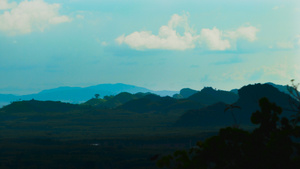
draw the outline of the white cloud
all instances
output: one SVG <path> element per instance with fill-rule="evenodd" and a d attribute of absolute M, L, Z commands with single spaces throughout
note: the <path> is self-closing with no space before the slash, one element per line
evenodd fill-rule
<path fill-rule="evenodd" d="M 200 36 L 203 41 L 206 42 L 206 43 L 210 50 L 225 50 L 231 47 L 230 44 L 229 40 L 226 40 L 222 39 L 223 35 L 222 36 L 222 31 L 218 30 L 215 26 L 213 29 L 202 29 L 201 32 Z"/>
<path fill-rule="evenodd" d="M 15 2 L 10 3 L 6 0 L 0 0 L 0 10 L 5 10 L 13 8 L 17 6 L 17 3 Z"/>
<path fill-rule="evenodd" d="M 237 30 L 233 31 L 227 31 L 224 36 L 227 37 L 228 37 L 235 40 L 240 38 L 243 39 L 247 40 L 251 42 L 255 41 L 257 39 L 256 34 L 256 33 L 260 30 L 253 26 L 241 26 L 243 27 L 239 27 Z"/>
<path fill-rule="evenodd" d="M 192 48 L 196 47 L 195 46 L 195 41 L 197 38 L 197 36 L 193 36 L 191 30 L 188 26 L 187 21 L 187 17 L 186 15 L 180 16 L 176 14 L 175 15 L 174 14 L 166 27 L 166 25 L 162 26 L 159 30 L 159 34 L 157 35 L 153 35 L 152 32 L 148 31 L 135 32 L 127 36 L 123 35 L 117 38 L 116 40 L 119 44 L 126 43 L 132 48 L 140 50 L 147 49 L 157 49 L 180 50 L 184 50 Z M 184 35 L 181 35 L 177 32 L 175 28 L 180 26 L 184 28 L 185 30 Z"/>
<path fill-rule="evenodd" d="M 259 30 L 260 29 L 256 29 L 258 28 L 251 26 L 247 26 L 249 27 L 242 27 L 238 28 L 236 32 L 237 36 L 237 38 L 243 38 L 251 42 L 255 41 L 257 39 L 256 34 Z"/>
<path fill-rule="evenodd" d="M 173 15 L 167 25 L 164 25 L 160 27 L 158 35 L 154 35 L 151 31 L 137 31 L 130 34 L 126 36 L 124 34 L 116 38 L 116 42 L 120 44 L 126 44 L 133 48 L 138 50 L 151 49 L 156 49 L 179 50 L 183 50 L 195 48 L 198 43 L 203 47 L 206 47 L 210 50 L 225 50 L 231 48 L 231 43 L 235 43 L 235 41 L 231 41 L 240 38 L 253 42 L 257 39 L 256 34 L 259 30 L 253 26 L 241 27 L 234 31 L 221 31 L 215 27 L 212 29 L 203 28 L 200 32 L 200 34 L 195 34 L 197 32 L 190 28 L 188 21 L 188 13 L 181 16 L 176 14 Z M 184 28 L 184 32 L 185 33 L 181 34 L 175 29 L 179 27 Z"/>
<path fill-rule="evenodd" d="M 29 1 L 25 0 L 20 3 L 9 11 L 5 11 L 0 17 L 0 31 L 6 32 L 10 35 L 25 34 L 31 33 L 33 31 L 42 31 L 46 28 L 52 24 L 57 24 L 66 22 L 70 22 L 72 20 L 67 16 L 63 15 L 59 15 L 60 4 L 49 4 L 41 0 L 35 0 Z"/>
<path fill-rule="evenodd" d="M 280 7 L 276 6 L 271 9 L 275 10 L 278 10 L 279 8 Z"/>
<path fill-rule="evenodd" d="M 277 47 L 279 48 L 286 49 L 290 49 L 294 48 L 294 44 L 292 42 L 286 41 L 288 42 L 277 42 Z"/>

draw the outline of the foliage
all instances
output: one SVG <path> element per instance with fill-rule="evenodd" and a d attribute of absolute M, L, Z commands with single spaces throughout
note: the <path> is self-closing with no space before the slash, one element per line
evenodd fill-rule
<path fill-rule="evenodd" d="M 98 99 L 100 95 L 101 94 L 95 94 L 95 98 Z"/>
<path fill-rule="evenodd" d="M 300 123 L 300 92 L 298 92 L 298 88 L 300 84 L 299 83 L 297 84 L 294 83 L 294 78 L 292 81 L 291 79 L 292 85 L 293 86 L 288 86 L 288 88 L 287 88 L 289 92 L 293 99 L 290 99 L 290 103 L 292 108 L 292 112 L 293 111 L 297 113 L 293 116 L 294 119 L 292 121 L 293 125 L 296 125 L 299 121 Z"/>
<path fill-rule="evenodd" d="M 247 168 L 297 168 L 300 164 L 300 145 L 299 141 L 300 133 L 300 126 L 296 124 L 294 118 L 281 117 L 282 109 L 274 103 L 270 103 L 266 97 L 259 100 L 260 111 L 253 113 L 251 118 L 251 122 L 260 126 L 251 132 L 250 132 L 237 128 L 228 127 L 220 130 L 218 135 L 209 138 L 203 142 L 198 142 L 196 148 L 193 148 L 188 151 L 177 151 L 172 155 L 165 156 L 157 161 L 157 165 L 161 168 L 165 167 L 166 168 L 190 169 L 195 168 L 228 168 L 232 169 Z"/>

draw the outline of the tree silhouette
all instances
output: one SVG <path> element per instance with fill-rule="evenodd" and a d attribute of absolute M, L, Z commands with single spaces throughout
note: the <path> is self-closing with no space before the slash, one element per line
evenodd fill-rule
<path fill-rule="evenodd" d="M 227 110 L 230 110 L 232 116 L 234 121 L 234 125 L 233 126 L 234 128 L 238 128 L 239 126 L 237 122 L 237 120 L 232 110 L 236 108 L 241 109 L 241 107 L 239 106 L 237 106 L 233 104 L 228 104 L 226 108 L 224 110 L 225 113 Z"/>
<path fill-rule="evenodd" d="M 290 102 L 292 110 L 290 110 L 296 112 L 296 114 L 292 117 L 294 118 L 292 122 L 294 126 L 299 122 L 300 122 L 300 94 L 298 90 L 299 85 L 300 85 L 299 83 L 295 84 L 294 81 L 294 79 L 291 80 L 292 85 L 291 86 L 287 86 L 287 88 L 292 98 L 291 100 L 290 98 Z"/>
<path fill-rule="evenodd" d="M 98 99 L 100 95 L 99 94 L 95 94 L 95 98 Z"/>

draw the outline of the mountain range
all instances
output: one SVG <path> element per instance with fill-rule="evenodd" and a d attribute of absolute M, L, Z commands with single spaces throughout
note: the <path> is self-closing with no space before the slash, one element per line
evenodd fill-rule
<path fill-rule="evenodd" d="M 18 96 L 19 95 L 5 94 L 0 94 L 0 107 L 14 101 L 21 100 L 29 100 L 33 99 L 38 100 L 46 100 L 59 101 L 73 103 L 81 103 L 86 101 L 95 96 L 95 94 L 99 94 L 101 97 L 113 95 L 116 95 L 122 92 L 135 93 L 141 92 L 144 93 L 152 93 L 163 96 L 171 96 L 179 92 L 176 91 L 169 91 L 165 90 L 161 91 L 155 91 L 145 88 L 132 85 L 122 84 L 121 82 L 116 84 L 101 84 L 93 86 L 85 87 L 60 87 L 52 89 L 44 90 L 38 93 Z"/>
<path fill-rule="evenodd" d="M 10 104 L 0 108 L 0 128 L 3 135 L 20 137 L 35 136 L 47 137 L 55 135 L 57 138 L 69 136 L 73 138 L 77 135 L 81 137 L 88 135 L 93 138 L 96 132 L 100 136 L 104 135 L 109 136 L 121 135 L 129 133 L 139 135 L 147 133 L 158 134 L 174 132 L 178 130 L 185 133 L 190 129 L 194 131 L 203 130 L 209 130 L 232 125 L 244 127 L 248 127 L 252 125 L 250 119 L 252 113 L 260 109 L 258 102 L 263 97 L 267 97 L 270 101 L 275 103 L 283 109 L 282 115 L 286 117 L 291 117 L 292 113 L 288 110 L 291 109 L 291 103 L 295 101 L 291 96 L 281 91 L 277 88 L 269 84 L 251 84 L 238 89 L 237 94 L 227 91 L 217 90 L 208 86 L 199 91 L 194 91 L 191 89 L 185 89 L 174 95 L 174 97 L 166 96 L 163 97 L 152 93 L 136 93 L 122 92 L 113 96 L 105 96 L 101 98 L 96 95 L 85 102 L 80 104 L 74 104 L 57 101 L 40 101 L 33 99 L 22 101 L 15 101 Z M 53 93 L 50 91 L 45 91 L 42 93 Z M 179 94 L 181 98 L 178 98 Z"/>
<path fill-rule="evenodd" d="M 82 103 L 92 98 L 98 93 L 102 99 L 105 95 L 106 96 L 116 95 L 122 92 L 127 92 L 132 94 L 139 93 L 150 93 L 155 94 L 161 96 L 173 96 L 173 98 L 180 99 L 188 98 L 191 100 L 204 104 L 208 105 L 222 101 L 225 103 L 231 103 L 235 102 L 238 98 L 238 89 L 234 89 L 229 92 L 220 90 L 214 90 L 210 87 L 206 87 L 199 91 L 188 88 L 184 88 L 179 91 L 171 91 L 165 90 L 159 91 L 155 91 L 145 88 L 126 84 L 118 83 L 116 84 L 101 84 L 93 86 L 85 87 L 60 87 L 41 91 L 41 92 L 33 94 L 23 95 L 4 94 L 0 94 L 0 107 L 8 104 L 14 101 L 25 100 L 33 100 L 31 99 L 46 101 L 46 100 L 59 101 L 71 103 Z M 287 86 L 274 84 L 275 83 L 265 83 L 272 86 L 285 93 L 288 93 Z"/>

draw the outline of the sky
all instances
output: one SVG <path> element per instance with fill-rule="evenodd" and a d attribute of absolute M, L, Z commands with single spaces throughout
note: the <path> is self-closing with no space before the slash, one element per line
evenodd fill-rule
<path fill-rule="evenodd" d="M 154 90 L 179 90 L 186 87 L 199 90 L 206 86 L 212 86 L 217 89 L 228 90 L 241 87 L 248 84 L 271 82 L 284 85 L 289 84 L 291 79 L 300 80 L 300 3 L 295 0 L 274 0 L 270 1 L 246 0 L 150 0 L 7 0 L 0 0 L 0 94 L 27 94 L 61 86 L 85 87 L 105 83 L 124 83 L 148 88 Z"/>

